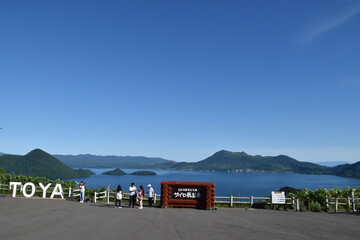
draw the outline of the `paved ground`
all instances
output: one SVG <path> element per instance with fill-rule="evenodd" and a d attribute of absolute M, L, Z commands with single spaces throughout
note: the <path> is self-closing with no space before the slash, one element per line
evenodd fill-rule
<path fill-rule="evenodd" d="M 178 239 L 184 240 L 191 239 L 201 240 L 206 239 L 347 239 L 360 239 L 360 215 L 348 213 L 334 213 L 290 212 L 271 210 L 259 210 L 229 209 L 221 208 L 215 211 L 210 211 L 173 208 L 175 209 L 147 208 L 141 209 L 124 207 L 120 209 L 116 209 L 111 205 L 100 203 L 95 204 L 89 203 L 81 203 L 63 200 L 27 199 L 4 198 L 0 196 L 0 239 L 8 240 L 15 239 L 29 239 L 33 240 L 50 239 L 141 239 L 161 240 Z"/>

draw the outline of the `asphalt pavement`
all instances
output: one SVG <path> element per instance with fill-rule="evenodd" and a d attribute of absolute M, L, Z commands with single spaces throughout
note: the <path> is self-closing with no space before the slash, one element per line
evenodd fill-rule
<path fill-rule="evenodd" d="M 125 205 L 120 209 L 116 208 L 112 204 L 100 203 L 84 203 L 62 200 L 14 198 L 8 197 L 0 197 L 0 239 L 8 240 L 29 239 L 33 240 L 66 239 L 142 239 L 161 240 L 178 239 L 182 240 L 239 239 L 360 239 L 360 215 L 349 213 L 321 213 L 284 211 L 255 209 L 227 208 L 219 208 L 215 210 L 202 210 L 178 208 L 149 208 L 145 205 L 143 209 L 129 208 Z"/>

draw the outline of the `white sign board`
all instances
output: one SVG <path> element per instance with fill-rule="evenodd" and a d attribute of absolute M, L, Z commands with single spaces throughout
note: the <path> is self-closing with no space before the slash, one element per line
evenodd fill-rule
<path fill-rule="evenodd" d="M 272 191 L 271 194 L 272 204 L 285 204 L 285 192 L 281 191 Z"/>

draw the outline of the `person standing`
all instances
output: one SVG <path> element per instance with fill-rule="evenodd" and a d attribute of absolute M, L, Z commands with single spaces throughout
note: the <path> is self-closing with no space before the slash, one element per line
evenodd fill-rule
<path fill-rule="evenodd" d="M 118 185 L 116 192 L 115 201 L 115 209 L 116 207 L 121 208 L 122 194 L 122 189 L 121 185 Z"/>
<path fill-rule="evenodd" d="M 85 186 L 84 182 L 81 181 L 79 185 L 80 191 L 80 203 L 84 203 L 85 193 Z"/>
<path fill-rule="evenodd" d="M 154 190 L 151 185 L 152 184 L 149 184 L 147 185 L 148 189 L 149 189 L 147 194 L 148 194 L 149 207 L 151 208 L 154 200 L 155 194 Z"/>
<path fill-rule="evenodd" d="M 143 209 L 143 204 L 144 190 L 142 185 L 140 185 L 140 189 L 138 193 L 139 202 L 140 206 L 139 209 Z"/>
<path fill-rule="evenodd" d="M 137 189 L 134 183 L 132 182 L 130 187 L 129 188 L 130 195 L 129 206 L 130 207 L 132 206 L 134 208 L 135 203 L 137 195 L 136 192 L 137 194 Z"/>

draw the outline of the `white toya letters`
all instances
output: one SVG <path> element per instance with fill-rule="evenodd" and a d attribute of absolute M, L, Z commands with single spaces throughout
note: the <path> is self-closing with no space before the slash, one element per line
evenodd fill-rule
<path fill-rule="evenodd" d="M 10 182 L 9 187 L 9 189 L 13 189 L 12 197 L 16 197 L 18 187 L 20 187 L 20 191 L 22 191 L 23 196 L 28 198 L 33 197 L 36 191 L 36 187 L 34 183 L 29 182 L 24 184 L 23 186 L 21 182 Z M 54 188 L 50 197 L 50 198 L 54 198 L 54 196 L 59 196 L 63 199 L 64 199 L 63 190 L 61 184 L 56 184 Z M 50 183 L 45 186 L 41 183 L 39 183 L 39 185 L 42 190 L 42 197 L 45 198 L 46 198 L 47 189 L 51 186 L 51 183 Z M 27 192 L 29 191 L 30 193 Z"/>

